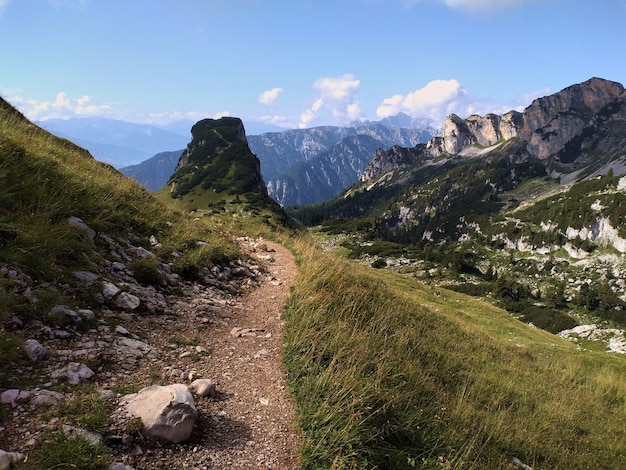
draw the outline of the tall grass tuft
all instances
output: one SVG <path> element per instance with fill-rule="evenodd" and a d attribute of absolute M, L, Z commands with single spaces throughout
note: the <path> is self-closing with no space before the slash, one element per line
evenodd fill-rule
<path fill-rule="evenodd" d="M 302 452 L 304 468 L 461 468 L 502 469 L 510 465 L 514 457 L 536 468 L 619 468 L 626 465 L 626 432 L 624 428 L 626 387 L 624 358 L 580 351 L 556 337 L 530 328 L 498 309 L 458 293 L 434 291 L 406 277 L 369 268 L 318 252 L 315 248 L 299 246 L 301 273 L 286 308 L 286 341 L 284 359 L 299 409 L 298 420 L 306 434 Z"/>

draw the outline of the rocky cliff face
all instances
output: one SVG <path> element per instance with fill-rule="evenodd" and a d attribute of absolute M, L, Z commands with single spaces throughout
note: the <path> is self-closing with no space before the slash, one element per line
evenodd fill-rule
<path fill-rule="evenodd" d="M 489 114 L 483 117 L 477 115 L 473 115 L 464 120 L 455 114 L 448 116 L 445 120 L 441 137 L 436 137 L 429 142 L 427 147 L 431 155 L 436 157 L 445 153 L 452 154 L 458 154 L 466 148 L 473 145 L 489 147 L 501 140 L 507 140 L 517 136 L 523 122 L 521 112 L 511 111 L 502 116 L 494 114 Z"/>
<path fill-rule="evenodd" d="M 525 109 L 523 116 L 523 126 L 520 130 L 520 137 L 528 142 L 527 149 L 530 154 L 541 159 L 545 159 L 556 154 L 565 148 L 566 144 L 579 135 L 588 127 L 593 124 L 593 118 L 608 105 L 614 102 L 626 100 L 623 86 L 618 83 L 596 78 L 592 78 L 586 82 L 568 87 L 560 92 L 543 98 L 536 99 L 530 106 Z"/>
<path fill-rule="evenodd" d="M 521 113 L 512 111 L 501 116 L 493 114 L 482 116 L 471 115 L 465 120 L 453 114 L 446 118 L 441 137 L 435 137 L 426 144 L 430 156 L 438 157 L 444 154 L 458 155 L 471 146 L 489 147 L 500 141 L 517 137 L 525 143 L 525 155 L 546 161 L 546 165 L 563 173 L 571 173 L 588 167 L 590 174 L 618 158 L 626 156 L 626 93 L 622 84 L 598 78 L 593 78 L 585 82 L 571 86 L 553 95 L 537 99 Z"/>
<path fill-rule="evenodd" d="M 390 171 L 409 166 L 416 162 L 419 157 L 423 155 L 424 145 L 420 145 L 413 148 L 407 148 L 399 146 L 393 146 L 390 150 L 377 149 L 372 158 L 360 177 L 361 182 L 371 181 L 376 178 Z"/>

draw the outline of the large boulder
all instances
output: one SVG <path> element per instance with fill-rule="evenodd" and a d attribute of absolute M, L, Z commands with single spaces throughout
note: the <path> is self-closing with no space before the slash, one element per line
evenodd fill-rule
<path fill-rule="evenodd" d="M 142 420 L 144 428 L 143 432 L 147 437 L 160 438 L 176 443 L 182 442 L 188 439 L 198 416 L 193 397 L 186 386 L 182 384 L 174 384 L 167 386 L 152 386 L 142 389 L 138 393 L 125 396 L 123 400 L 127 413 Z"/>

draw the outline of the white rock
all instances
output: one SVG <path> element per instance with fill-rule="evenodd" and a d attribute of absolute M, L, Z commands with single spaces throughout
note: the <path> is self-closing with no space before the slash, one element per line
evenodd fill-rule
<path fill-rule="evenodd" d="M 94 376 L 94 372 L 89 367 L 82 363 L 70 362 L 67 366 L 61 369 L 54 371 L 51 375 L 52 379 L 67 380 L 69 384 L 75 385 L 81 382 L 89 379 Z"/>
<path fill-rule="evenodd" d="M 193 397 L 185 385 L 181 384 L 175 384 L 167 386 L 153 386 L 142 389 L 138 393 L 125 396 L 123 400 L 127 412 L 131 415 L 140 418 L 144 426 L 144 434 L 149 437 L 162 438 L 175 443 L 179 443 L 188 439 L 198 416 Z"/>
<path fill-rule="evenodd" d="M 102 285 L 102 294 L 106 300 L 110 300 L 117 295 L 120 291 L 118 287 L 113 284 L 109 282 L 103 282 Z"/>
<path fill-rule="evenodd" d="M 201 396 L 209 396 L 213 397 L 216 396 L 216 382 L 210 379 L 196 379 L 191 383 L 189 387 L 196 395 Z"/>
<path fill-rule="evenodd" d="M 52 405 L 56 405 L 64 401 L 65 397 L 62 393 L 49 390 L 42 390 L 37 392 L 36 396 L 31 400 L 30 404 L 33 406 Z"/>
<path fill-rule="evenodd" d="M 127 329 L 120 325 L 117 325 L 115 329 L 116 333 L 117 333 L 124 336 L 129 336 L 130 334 L 130 333 Z"/>
<path fill-rule="evenodd" d="M 118 296 L 113 299 L 113 304 L 118 307 L 125 310 L 134 310 L 141 304 L 140 299 L 136 296 L 127 292 L 121 292 Z"/>
<path fill-rule="evenodd" d="M 73 437 L 79 437 L 83 438 L 93 444 L 98 444 L 102 442 L 103 438 L 102 434 L 94 432 L 68 425 L 63 425 L 63 430 L 68 436 Z"/>
<path fill-rule="evenodd" d="M 37 340 L 33 339 L 27 339 L 25 345 L 25 351 L 27 355 L 31 361 L 38 361 L 46 359 L 48 356 L 48 352 Z"/>
<path fill-rule="evenodd" d="M 3 450 L 0 450 L 0 470 L 8 470 L 12 463 L 20 462 L 25 460 L 25 456 L 23 454 L 15 452 L 7 452 Z"/>

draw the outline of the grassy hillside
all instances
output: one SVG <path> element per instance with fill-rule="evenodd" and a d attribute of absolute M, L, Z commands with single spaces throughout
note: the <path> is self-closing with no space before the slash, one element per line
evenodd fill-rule
<path fill-rule="evenodd" d="M 148 237 L 158 234 L 163 255 L 178 253 L 174 263 L 182 272 L 193 266 L 238 256 L 238 251 L 225 224 L 217 219 L 190 220 L 108 165 L 96 161 L 83 149 L 66 140 L 58 138 L 32 124 L 6 102 L 0 99 L 0 267 L 3 271 L 0 277 L 0 324 L 14 315 L 25 321 L 42 317 L 54 303 L 78 303 L 73 297 L 91 293 L 74 291 L 70 286 L 77 282 L 72 272 L 82 270 L 97 270 L 103 258 L 110 255 L 108 246 L 99 235 L 126 239 L 131 238 L 137 243 L 148 246 Z M 21 336 L 0 329 L 0 371 L 20 355 Z M 11 271 L 16 270 L 33 279 L 32 298 L 15 294 L 22 290 Z M 88 232 L 72 226 L 69 222 L 70 217 L 78 217 L 95 232 L 93 239 Z M 206 245 L 198 247 L 196 240 L 206 240 Z"/>
<path fill-rule="evenodd" d="M 305 468 L 453 468 L 500 469 L 509 467 L 515 458 L 535 468 L 620 468 L 626 465 L 626 434 L 623 423 L 626 406 L 626 361 L 620 357 L 580 350 L 552 334 L 526 326 L 504 311 L 464 295 L 420 284 L 406 276 L 376 270 L 301 246 L 300 261 L 302 271 L 287 308 L 286 364 L 299 409 L 298 421 L 307 434 L 303 452 Z"/>

